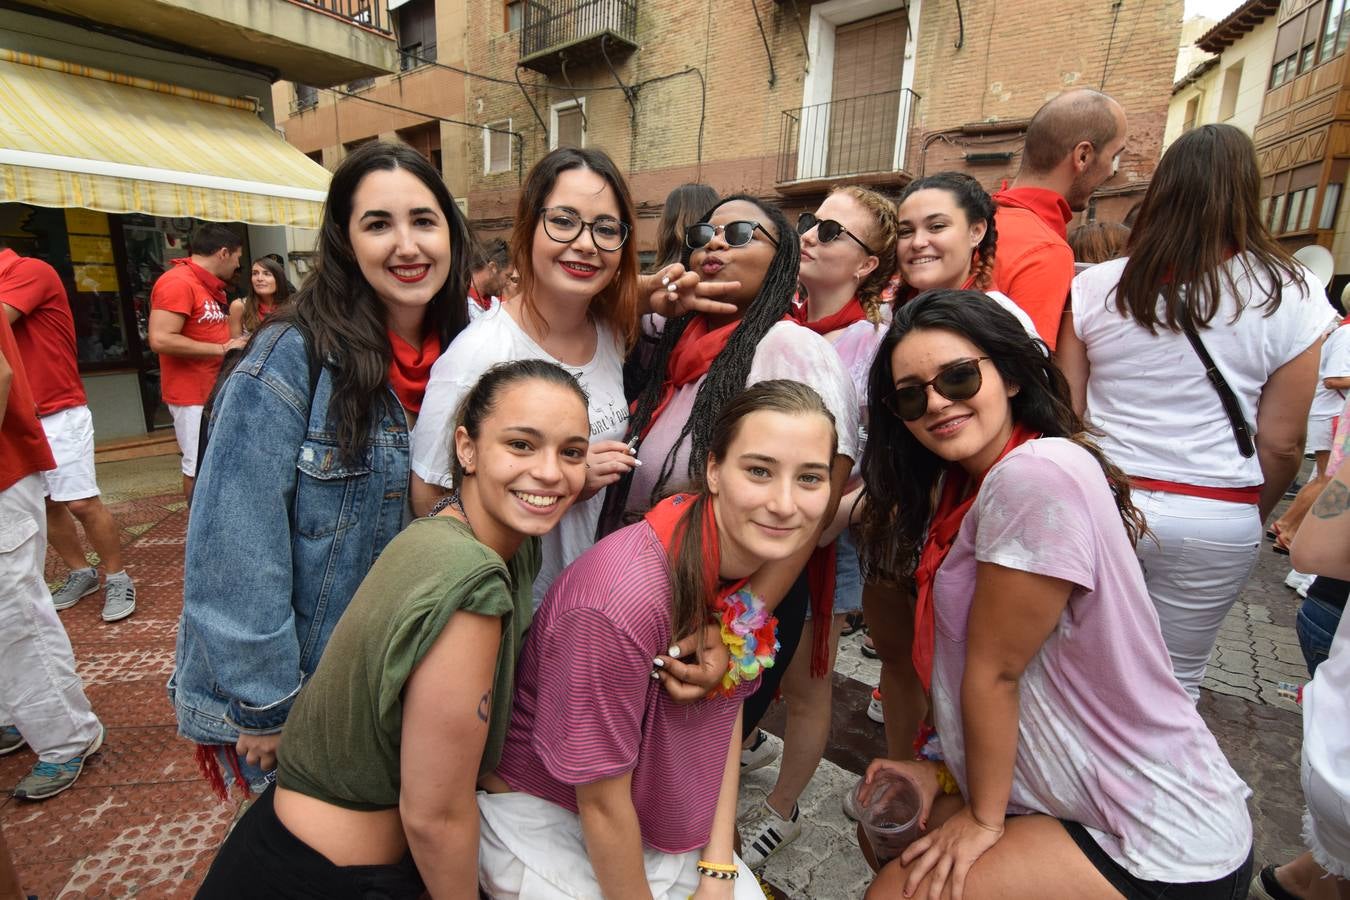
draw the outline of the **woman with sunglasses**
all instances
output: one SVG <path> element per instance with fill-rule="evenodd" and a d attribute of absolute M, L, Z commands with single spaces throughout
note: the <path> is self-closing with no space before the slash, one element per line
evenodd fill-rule
<path fill-rule="evenodd" d="M 864 516 L 917 581 L 919 620 L 932 624 L 914 645 L 913 662 L 930 695 L 946 763 L 874 760 L 866 778 L 885 770 L 911 777 L 921 789 L 923 835 L 881 870 L 867 897 L 946 896 L 976 900 L 1022 897 L 1231 899 L 1250 878 L 1252 831 L 1245 800 L 1250 792 L 1232 769 L 1172 671 L 1133 547 L 1145 528 L 1123 475 L 1092 443 L 1071 407 L 1068 386 L 1044 349 L 1011 314 L 971 291 L 928 291 L 899 309 L 874 362 L 869 384 L 870 436 L 862 467 L 870 498 Z"/>
<path fill-rule="evenodd" d="M 1168 148 L 1151 182 L 1130 237 L 1128 257 L 1096 265 L 1075 278 L 1071 292 L 1071 317 L 1065 317 L 1056 356 L 1074 391 L 1075 403 L 1103 431 L 1102 447 L 1131 477 L 1152 533 L 1138 544 L 1139 557 L 1178 679 L 1195 700 L 1222 623 L 1245 584 L 1259 555 L 1262 527 L 1302 463 L 1306 419 L 1316 385 L 1322 337 L 1336 323 L 1322 291 L 1310 291 L 1308 274 L 1268 232 L 1260 213 L 1261 175 L 1252 139 L 1230 125 L 1205 125 L 1186 133 Z M 1225 381 L 1228 400 L 1208 375 L 1194 342 L 1199 342 Z"/>
<path fill-rule="evenodd" d="M 796 319 L 806 328 L 826 338 L 849 373 L 865 414 L 866 378 L 884 331 L 879 295 L 894 271 L 897 222 L 893 202 L 876 192 L 851 185 L 833 190 L 814 213 L 802 213 L 796 226 L 801 240 L 799 280 L 803 301 L 796 306 Z M 797 802 L 819 765 L 830 733 L 833 666 L 845 618 L 862 607 L 862 580 L 857 553 L 847 527 L 853 504 L 862 491 L 856 466 L 844 497 L 810 564 L 810 617 L 815 629 L 827 629 L 828 656 L 819 662 L 811 654 L 796 654 L 782 675 L 781 692 L 786 705 L 787 721 L 778 776 L 757 821 L 744 832 L 743 856 L 753 869 L 801 834 Z M 756 728 L 747 743 L 743 772 L 758 768 L 773 760 L 774 751 L 764 734 Z M 865 430 L 860 428 L 858 443 L 862 446 Z"/>

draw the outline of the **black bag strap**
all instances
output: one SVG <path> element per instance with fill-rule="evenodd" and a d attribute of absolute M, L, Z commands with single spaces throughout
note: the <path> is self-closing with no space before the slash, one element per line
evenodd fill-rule
<path fill-rule="evenodd" d="M 1193 324 L 1187 316 L 1181 315 L 1182 328 L 1197 355 L 1205 368 L 1207 377 L 1217 392 L 1231 427 L 1241 455 L 1245 458 L 1252 458 L 1256 451 L 1251 430 L 1243 414 L 1238 400 L 1200 338 Z"/>

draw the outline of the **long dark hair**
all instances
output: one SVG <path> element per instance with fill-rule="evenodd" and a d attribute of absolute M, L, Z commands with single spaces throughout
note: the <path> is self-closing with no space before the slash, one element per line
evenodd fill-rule
<path fill-rule="evenodd" d="M 800 245 L 796 232 L 778 208 L 747 194 L 735 194 L 724 198 L 698 221 L 707 222 L 719 207 L 735 200 L 755 204 L 776 231 L 777 246 L 759 291 L 744 311 L 724 350 L 716 357 L 696 395 L 689 416 L 661 467 L 650 501 L 652 505 L 660 499 L 673 472 L 679 449 L 687 436 L 692 440 L 687 473 L 690 482 L 698 478 L 710 449 L 713 424 L 729 400 L 745 388 L 757 346 L 770 329 L 789 312 L 798 277 Z M 688 314 L 668 321 L 654 353 L 648 380 L 638 397 L 634 411 L 629 420 L 626 440 L 644 432 L 657 407 L 672 351 L 695 314 Z M 600 536 L 619 526 L 631 486 L 631 472 L 607 490 L 598 532 Z M 687 267 L 692 252 L 687 247 L 682 260 Z"/>
<path fill-rule="evenodd" d="M 279 322 L 299 321 L 312 337 L 314 349 L 332 373 L 333 389 L 328 415 L 336 424 L 338 445 L 344 459 L 351 461 L 364 456 L 372 423 L 392 399 L 387 388 L 391 351 L 383 306 L 362 274 L 351 246 L 349 227 L 354 193 L 362 179 L 373 171 L 407 170 L 433 193 L 449 227 L 451 244 L 450 274 L 427 306 L 425 328 L 436 333 L 446 348 L 467 323 L 466 302 L 471 240 L 468 226 L 438 172 L 418 152 L 403 144 L 376 141 L 363 145 L 344 158 L 333 174 L 323 212 L 314 267 L 288 307 L 273 318 Z"/>
<path fill-rule="evenodd" d="M 1131 501 L 1127 479 L 1090 440 L 1088 427 L 1072 409 L 1068 384 L 1039 339 L 1032 339 L 1013 315 L 977 291 L 935 290 L 923 293 L 899 309 L 878 350 L 868 377 L 869 435 L 861 466 L 867 496 L 858 548 L 868 570 L 903 576 L 913 572 L 934 506 L 938 481 L 949 464 L 920 443 L 904 423 L 880 402 L 895 390 L 892 356 L 896 346 L 911 331 L 923 329 L 944 330 L 966 338 L 988 356 L 1005 383 L 1020 388 L 1010 400 L 1013 420 L 1045 436 L 1067 438 L 1090 452 L 1103 470 L 1126 530 L 1133 543 L 1144 533 L 1145 523 Z"/>
<path fill-rule="evenodd" d="M 1115 308 L 1155 334 L 1159 325 L 1178 333 L 1186 321 L 1206 328 L 1218 311 L 1225 284 L 1237 299 L 1234 321 L 1244 309 L 1231 267 L 1224 265 L 1232 253 L 1245 254 L 1255 264 L 1244 268 L 1263 270 L 1269 280 L 1266 294 L 1255 303 L 1268 317 L 1280 307 L 1282 285 L 1292 281 L 1307 291 L 1303 272 L 1291 255 L 1269 233 L 1260 215 L 1261 174 L 1252 140 L 1240 130 L 1227 124 L 1208 124 L 1187 131 L 1168 148 L 1153 175 L 1130 234 L 1127 259 L 1115 290 Z"/>
<path fill-rule="evenodd" d="M 582 404 L 583 414 L 588 408 L 588 396 L 574 375 L 555 363 L 538 359 L 522 359 L 495 364 L 482 375 L 461 401 L 455 419 L 455 428 L 451 429 L 451 464 L 454 485 L 462 485 L 465 473 L 454 447 L 454 434 L 458 427 L 464 427 L 471 438 L 478 439 L 482 421 L 491 415 L 502 393 L 514 385 L 523 381 L 536 380 L 560 386 L 574 393 Z"/>
<path fill-rule="evenodd" d="M 708 185 L 696 183 L 686 183 L 676 187 L 667 195 L 658 224 L 655 257 L 655 270 L 680 261 L 684 255 L 684 232 L 686 227 L 699 222 L 704 214 L 718 203 L 718 193 Z"/>
<path fill-rule="evenodd" d="M 707 505 L 713 502 L 706 485 L 707 461 L 726 461 L 731 442 L 735 441 L 745 418 L 754 412 L 771 411 L 793 416 L 822 415 L 831 425 L 832 444 L 828 459 L 832 460 L 837 450 L 837 437 L 834 418 L 817 392 L 807 385 L 792 380 L 771 380 L 758 383 L 742 391 L 726 404 L 713 423 L 708 454 L 703 468 L 694 484 L 696 499 L 689 504 L 675 531 L 676 552 L 670 563 L 672 584 L 671 621 L 676 641 L 702 628 L 715 597 L 718 573 L 709 569 L 709 561 L 705 552 L 704 518 Z"/>
<path fill-rule="evenodd" d="M 592 148 L 558 148 L 545 155 L 531 168 L 517 205 L 516 218 L 510 241 L 510 255 L 519 272 L 519 287 L 516 293 L 521 299 L 526 315 L 543 331 L 547 332 L 547 324 L 535 300 L 535 274 L 533 268 L 533 245 L 542 209 L 562 172 L 576 169 L 590 170 L 601 176 L 613 190 L 619 207 L 619 219 L 629 227 L 630 237 L 619 251 L 619 266 L 613 280 L 590 301 L 589 311 L 627 346 L 631 346 L 637 334 L 638 263 L 636 238 L 630 232 L 636 227 L 636 211 L 627 182 L 611 158 L 603 150 Z"/>
<path fill-rule="evenodd" d="M 248 283 L 248 289 L 243 301 L 243 310 L 242 325 L 244 330 L 251 334 L 257 331 L 263 319 L 259 306 L 261 301 L 253 287 L 251 271 L 252 266 L 261 266 L 274 278 L 275 290 L 271 302 L 274 312 L 278 310 L 289 300 L 291 293 L 289 282 L 281 265 L 266 256 L 252 261 Z"/>
<path fill-rule="evenodd" d="M 973 177 L 960 172 L 946 171 L 923 177 L 910 183 L 900 195 L 896 204 L 897 208 L 913 194 L 920 190 L 933 189 L 943 190 L 950 194 L 971 225 L 981 221 L 986 222 L 986 231 L 975 251 L 975 259 L 973 267 L 974 286 L 985 291 L 991 286 L 998 240 L 995 222 L 996 206 L 991 196 Z"/>

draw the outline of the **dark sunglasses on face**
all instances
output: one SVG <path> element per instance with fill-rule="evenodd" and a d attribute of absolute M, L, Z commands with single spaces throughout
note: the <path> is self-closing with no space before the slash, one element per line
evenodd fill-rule
<path fill-rule="evenodd" d="M 798 235 L 804 235 L 813 228 L 818 228 L 817 239 L 822 244 L 831 243 L 841 235 L 846 235 L 854 241 L 870 255 L 877 255 L 868 245 L 836 220 L 826 219 L 819 219 L 811 212 L 800 214 L 797 224 Z"/>
<path fill-rule="evenodd" d="M 597 248 L 604 251 L 615 251 L 621 249 L 629 235 L 630 229 L 626 223 L 609 216 L 601 216 L 593 221 L 585 221 L 573 210 L 564 207 L 542 208 L 540 214 L 546 236 L 558 243 L 571 243 L 579 237 L 583 229 L 590 229 L 592 240 Z"/>
<path fill-rule="evenodd" d="M 903 421 L 910 422 L 918 420 L 928 411 L 928 387 L 932 386 L 942 397 L 954 401 L 969 400 L 981 390 L 982 384 L 981 362 L 990 359 L 988 356 L 971 359 L 958 361 L 950 365 L 929 381 L 917 384 L 908 384 L 898 388 L 882 400 L 886 408 Z"/>
<path fill-rule="evenodd" d="M 745 220 L 739 220 L 728 223 L 724 226 L 707 223 L 700 223 L 686 227 L 685 233 L 685 245 L 692 250 L 703 249 L 719 231 L 728 247 L 741 247 L 746 245 L 753 239 L 755 230 L 761 231 L 769 242 L 776 248 L 780 245 L 767 230 L 757 222 Z"/>

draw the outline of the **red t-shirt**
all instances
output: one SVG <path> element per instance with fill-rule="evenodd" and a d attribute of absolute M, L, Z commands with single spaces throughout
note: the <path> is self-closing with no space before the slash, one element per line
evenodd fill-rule
<path fill-rule="evenodd" d="M 1040 188 L 1009 188 L 995 194 L 997 242 L 993 279 L 996 287 L 1010 298 L 1029 315 L 1042 338 L 1053 351 L 1075 271 L 1073 254 L 1066 241 L 1067 224 L 1074 216 L 1063 197 L 1052 191 Z"/>
<path fill-rule="evenodd" d="M 86 404 L 87 398 L 79 376 L 77 351 L 73 317 L 65 289 L 53 267 L 39 259 L 18 256 L 13 250 L 0 250 L 0 303 L 13 307 L 22 314 L 12 328 L 36 399 L 38 416 L 44 416 L 65 409 Z"/>
<path fill-rule="evenodd" d="M 174 267 L 162 274 L 154 284 L 151 294 L 151 310 L 164 310 L 186 316 L 181 335 L 196 341 L 223 345 L 229 341 L 228 305 L 222 281 L 187 258 L 172 260 Z M 222 363 L 222 358 L 179 357 L 160 353 L 161 392 L 164 402 L 181 406 L 203 405 L 208 398 Z"/>
<path fill-rule="evenodd" d="M 36 413 L 36 407 L 13 331 L 6 318 L 0 315 L 0 351 L 14 371 L 14 377 L 10 387 L 3 421 L 0 425 L 0 491 L 6 490 L 22 479 L 34 473 L 54 469 L 56 465 Z"/>

